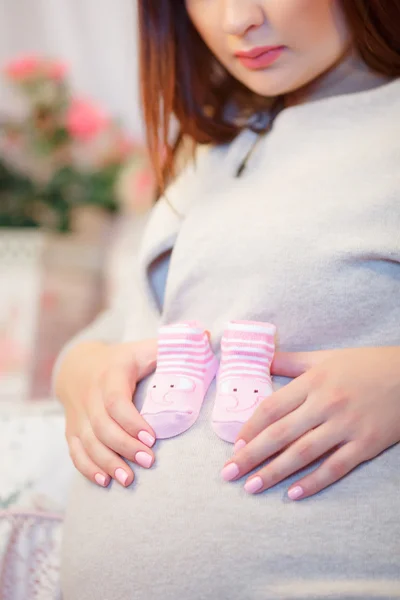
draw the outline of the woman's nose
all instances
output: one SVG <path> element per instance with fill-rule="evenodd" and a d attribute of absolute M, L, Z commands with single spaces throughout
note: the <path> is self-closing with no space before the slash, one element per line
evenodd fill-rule
<path fill-rule="evenodd" d="M 224 32 L 230 35 L 241 36 L 245 34 L 249 29 L 260 26 L 265 22 L 265 17 L 260 0 L 225 0 L 224 5 L 223 28 Z"/>

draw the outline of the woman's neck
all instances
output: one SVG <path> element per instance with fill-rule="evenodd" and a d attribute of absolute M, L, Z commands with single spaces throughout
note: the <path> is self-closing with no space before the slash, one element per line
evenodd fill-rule
<path fill-rule="evenodd" d="M 378 87 L 389 81 L 388 78 L 371 70 L 364 62 L 353 56 L 348 56 L 328 72 L 323 75 L 306 86 L 287 95 L 285 99 L 285 104 L 287 107 L 310 102 L 332 96 L 359 92 Z"/>

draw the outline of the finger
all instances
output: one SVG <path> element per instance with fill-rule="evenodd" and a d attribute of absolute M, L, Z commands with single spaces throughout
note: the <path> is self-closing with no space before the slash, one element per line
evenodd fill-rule
<path fill-rule="evenodd" d="M 78 437 L 72 436 L 67 438 L 70 456 L 74 465 L 86 478 L 102 487 L 107 487 L 110 482 L 110 476 L 90 459 Z"/>
<path fill-rule="evenodd" d="M 157 349 L 157 339 L 152 339 L 126 344 L 128 350 L 127 354 L 127 360 L 126 364 L 129 370 L 130 380 L 133 392 L 136 386 L 136 383 L 152 373 L 156 369 Z"/>
<path fill-rule="evenodd" d="M 97 439 L 107 447 L 123 457 L 145 468 L 150 468 L 154 463 L 155 458 L 153 452 L 145 445 L 130 435 L 125 431 L 108 415 L 103 406 L 99 405 L 96 413 L 90 420 L 93 432 Z"/>
<path fill-rule="evenodd" d="M 89 458 L 105 472 L 118 481 L 122 485 L 125 487 L 129 486 L 133 482 L 134 476 L 132 471 L 125 461 L 113 451 L 108 448 L 97 439 L 88 423 L 84 430 L 80 433 L 80 440 Z"/>
<path fill-rule="evenodd" d="M 307 409 L 303 406 L 272 425 L 263 431 L 243 448 L 236 453 L 231 461 L 224 468 L 222 472 L 222 477 L 227 481 L 238 478 L 246 474 L 274 455 L 282 450 L 308 432 L 321 424 L 321 421 Z M 237 471 L 235 476 L 231 477 L 235 471 Z"/>
<path fill-rule="evenodd" d="M 150 448 L 154 445 L 156 437 L 154 431 L 139 413 L 132 401 L 132 389 L 126 372 L 120 367 L 113 367 L 103 376 L 101 395 L 102 393 L 102 401 L 109 416 L 123 429 L 131 436 L 136 438 Z"/>
<path fill-rule="evenodd" d="M 357 466 L 364 461 L 357 446 L 357 442 L 350 442 L 342 446 L 326 459 L 316 470 L 299 481 L 289 488 L 288 494 L 289 498 L 293 500 L 303 499 L 315 494 L 334 483 L 346 475 Z"/>
<path fill-rule="evenodd" d="M 300 376 L 312 368 L 329 359 L 336 350 L 327 350 L 325 351 L 303 352 L 276 352 L 271 368 L 272 375 L 295 378 Z"/>
<path fill-rule="evenodd" d="M 237 442 L 239 447 L 243 447 L 243 442 L 248 443 L 268 427 L 280 420 L 302 405 L 306 399 L 309 389 L 309 381 L 307 376 L 302 376 L 282 388 L 265 399 L 256 410 L 251 418 L 245 424 L 239 433 L 238 438 L 239 443 Z"/>
<path fill-rule="evenodd" d="M 311 463 L 319 458 L 338 445 L 341 441 L 336 429 L 329 424 L 324 424 L 319 427 L 307 433 L 291 445 L 284 451 L 261 470 L 248 479 L 244 487 L 245 491 L 251 494 L 262 492 L 272 487 Z"/>

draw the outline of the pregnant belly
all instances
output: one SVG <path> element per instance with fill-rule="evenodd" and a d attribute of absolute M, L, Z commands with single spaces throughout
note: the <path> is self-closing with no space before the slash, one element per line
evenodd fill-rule
<path fill-rule="evenodd" d="M 108 600 L 203 600 L 207 599 L 260 600 L 323 598 L 400 599 L 400 529 L 398 515 L 399 464 L 400 452 L 397 446 L 317 497 L 298 503 L 289 502 L 285 494 L 289 481 L 264 494 L 254 497 L 244 494 L 242 482 L 227 484 L 220 479 L 220 469 L 230 456 L 232 447 L 218 439 L 210 428 L 208 409 L 194 427 L 182 436 L 158 443 L 156 448 L 157 464 L 149 471 L 135 469 L 137 477 L 133 486 L 126 490 L 115 483 L 106 491 L 79 477 L 75 482 L 66 519 L 62 572 L 64 600 L 92 600 L 96 598 Z"/>

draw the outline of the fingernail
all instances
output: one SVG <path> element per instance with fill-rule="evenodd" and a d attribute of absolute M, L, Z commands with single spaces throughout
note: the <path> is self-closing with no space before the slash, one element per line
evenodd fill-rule
<path fill-rule="evenodd" d="M 135 456 L 135 461 L 141 466 L 147 469 L 151 466 L 153 461 L 151 456 L 145 452 L 140 451 L 142 452 L 138 452 Z"/>
<path fill-rule="evenodd" d="M 138 439 L 144 444 L 150 448 L 155 444 L 155 438 L 150 434 L 146 431 L 142 430 L 144 431 L 140 431 L 138 435 Z"/>
<path fill-rule="evenodd" d="M 298 486 L 296 486 L 288 491 L 288 497 L 292 500 L 296 500 L 303 496 L 304 495 L 304 491 L 302 487 Z"/>
<path fill-rule="evenodd" d="M 247 482 L 244 487 L 245 491 L 250 494 L 253 494 L 259 491 L 263 486 L 263 482 L 261 478 L 262 477 L 255 477 L 247 481 Z"/>
<path fill-rule="evenodd" d="M 221 475 L 224 480 L 228 482 L 234 479 L 239 473 L 239 468 L 237 464 L 235 463 L 231 463 L 226 466 L 222 469 Z"/>
<path fill-rule="evenodd" d="M 120 483 L 124 486 L 125 486 L 129 476 L 122 468 L 117 468 L 115 472 L 115 476 L 119 483 Z"/>
<path fill-rule="evenodd" d="M 103 487 L 107 486 L 106 485 L 106 477 L 103 475 L 99 473 L 98 472 L 95 476 L 95 480 L 97 484 Z"/>
<path fill-rule="evenodd" d="M 235 453 L 239 451 L 245 447 L 246 446 L 246 442 L 242 439 L 241 439 L 237 441 L 234 446 L 234 451 Z"/>

